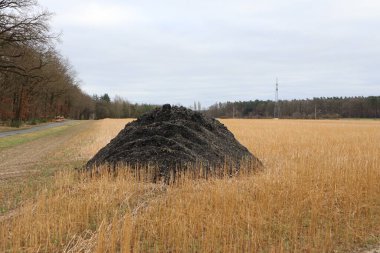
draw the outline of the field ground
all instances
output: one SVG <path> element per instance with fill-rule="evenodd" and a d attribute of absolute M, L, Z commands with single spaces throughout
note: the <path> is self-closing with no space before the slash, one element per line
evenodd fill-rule
<path fill-rule="evenodd" d="M 232 178 L 201 180 L 194 181 L 189 179 L 175 185 L 153 184 L 136 179 L 130 172 L 121 173 L 116 177 L 106 174 L 91 177 L 77 172 L 73 168 L 80 167 L 100 148 L 110 141 L 128 120 L 104 120 L 84 122 L 52 133 L 48 131 L 40 136 L 22 141 L 0 139 L 0 252 L 247 252 L 346 252 L 380 243 L 380 121 L 346 121 L 258 120 L 226 120 L 222 121 L 248 149 L 264 162 L 266 169 L 253 174 L 248 173 Z"/>
<path fill-rule="evenodd" d="M 66 125 L 26 134 L 0 138 L 0 214 L 4 213 L 11 210 L 34 193 L 41 188 L 41 184 L 48 183 L 56 170 L 64 168 L 65 164 L 62 160 L 59 161 L 55 160 L 55 154 L 67 145 L 77 134 L 81 133 L 91 127 L 91 122 L 85 122 L 73 121 Z M 74 157 L 73 162 L 78 161 Z"/>

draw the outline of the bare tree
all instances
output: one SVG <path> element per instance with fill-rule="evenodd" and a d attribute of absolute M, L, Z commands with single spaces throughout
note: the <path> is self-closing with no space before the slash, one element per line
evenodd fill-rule
<path fill-rule="evenodd" d="M 51 15 L 48 11 L 41 9 L 36 0 L 0 0 L 0 116 L 2 120 L 12 119 L 13 125 L 18 126 L 24 120 L 53 117 L 59 114 L 76 118 L 91 118 L 94 110 L 94 101 L 79 88 L 79 82 L 73 69 L 67 60 L 62 57 L 54 48 L 54 42 L 59 38 L 50 31 L 49 22 Z"/>
<path fill-rule="evenodd" d="M 0 73 L 11 72 L 21 75 L 26 75 L 25 70 L 22 66 L 18 65 L 16 59 L 21 57 L 26 53 L 25 48 L 33 48 L 34 50 L 43 51 L 50 47 L 53 39 L 57 38 L 57 36 L 51 33 L 48 22 L 51 16 L 51 12 L 39 10 L 39 6 L 35 0 L 0 0 Z"/>
<path fill-rule="evenodd" d="M 14 94 L 13 105 L 14 112 L 13 125 L 18 126 L 21 122 L 23 110 L 28 103 L 28 100 L 33 91 L 36 87 L 36 85 L 44 79 L 42 72 L 43 67 L 46 66 L 47 63 L 44 58 L 43 54 L 36 51 L 31 48 L 25 48 L 23 55 L 15 60 L 15 64 L 23 70 L 23 74 L 15 73 L 14 83 L 12 84 L 14 87 Z"/>

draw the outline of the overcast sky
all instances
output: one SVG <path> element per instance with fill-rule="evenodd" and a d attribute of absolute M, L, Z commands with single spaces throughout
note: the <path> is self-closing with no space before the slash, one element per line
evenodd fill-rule
<path fill-rule="evenodd" d="M 82 88 L 89 94 L 109 93 L 111 97 L 119 95 L 133 102 L 166 103 L 189 105 L 198 100 L 204 105 L 209 105 L 217 101 L 226 101 L 264 99 L 274 99 L 275 78 L 279 77 L 280 99 L 307 98 L 326 96 L 380 95 L 380 0 L 250 0 L 141 0 L 137 1 L 107 0 L 88 0 L 84 1 L 70 0 L 39 0 L 40 4 L 55 14 L 52 24 L 53 30 L 62 32 L 62 42 L 58 47 L 63 55 L 69 59 L 82 81 Z"/>

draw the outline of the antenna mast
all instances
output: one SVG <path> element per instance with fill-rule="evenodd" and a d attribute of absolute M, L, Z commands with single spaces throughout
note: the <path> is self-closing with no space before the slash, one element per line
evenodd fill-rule
<path fill-rule="evenodd" d="M 274 113 L 274 118 L 279 118 L 279 111 L 278 96 L 278 78 L 276 78 L 276 85 L 275 98 Z"/>

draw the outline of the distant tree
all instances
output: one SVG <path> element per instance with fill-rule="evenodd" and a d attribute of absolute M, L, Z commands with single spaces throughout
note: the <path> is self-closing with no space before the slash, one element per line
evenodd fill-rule
<path fill-rule="evenodd" d="M 104 95 L 100 97 L 100 100 L 102 100 L 107 103 L 110 103 L 111 101 L 111 100 L 108 94 L 106 92 Z"/>
<path fill-rule="evenodd" d="M 105 94 L 99 97 L 99 99 L 96 95 L 95 106 L 95 114 L 97 119 L 102 119 L 106 118 L 111 117 L 111 101 L 109 96 L 106 92 Z"/>

